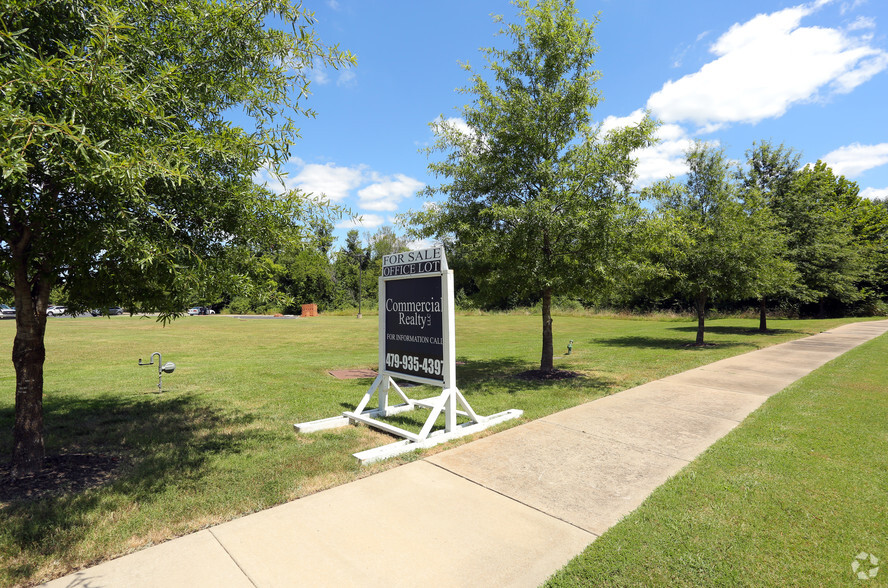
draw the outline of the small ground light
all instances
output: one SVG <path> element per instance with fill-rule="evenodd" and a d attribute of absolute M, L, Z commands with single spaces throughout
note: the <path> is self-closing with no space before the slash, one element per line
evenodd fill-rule
<path fill-rule="evenodd" d="M 570 340 L 567 347 L 567 355 L 570 355 L 572 351 L 573 344 L 573 340 Z"/>
<path fill-rule="evenodd" d="M 158 393 L 162 392 L 162 377 L 163 373 L 173 373 L 176 367 L 173 362 L 162 363 L 162 355 L 158 352 L 154 352 L 151 356 L 149 363 L 143 363 L 141 358 L 139 358 L 138 366 L 143 366 L 154 365 L 153 359 L 155 355 L 158 357 Z"/>

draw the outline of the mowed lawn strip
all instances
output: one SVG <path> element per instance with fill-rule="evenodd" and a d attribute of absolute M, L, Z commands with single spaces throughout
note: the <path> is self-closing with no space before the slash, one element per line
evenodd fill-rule
<path fill-rule="evenodd" d="M 349 427 L 308 435 L 294 434 L 293 423 L 334 416 L 355 406 L 373 380 L 336 380 L 327 370 L 377 367 L 377 317 L 323 317 L 293 320 L 242 319 L 220 316 L 182 318 L 165 327 L 151 319 L 121 316 L 98 318 L 51 318 L 48 325 L 44 404 L 48 454 L 96 454 L 120 459 L 116 481 L 88 491 L 0 505 L 0 585 L 35 582 L 293 499 L 416 459 L 415 454 L 361 469 L 350 454 L 395 440 L 365 427 Z M 555 318 L 557 366 L 584 374 L 579 379 L 529 383 L 514 375 L 539 366 L 540 316 L 503 315 L 457 316 L 458 383 L 479 415 L 515 408 L 525 410 L 524 421 L 728 356 L 811 334 L 852 320 L 770 321 L 774 331 L 760 335 L 753 320 L 711 320 L 706 338 L 714 347 L 692 348 L 695 324 L 684 320 L 638 320 L 561 316 Z M 11 454 L 15 375 L 10 361 L 0 363 L 0 379 L 6 392 L 0 396 L 0 460 L 8 461 Z M 157 367 L 139 367 L 155 350 L 177 365 L 175 373 L 164 376 L 163 394 L 157 394 Z M 10 358 L 14 328 L 13 320 L 0 322 L 0 357 Z M 424 411 L 395 416 L 397 425 L 417 429 L 427 415 Z M 428 387 L 409 391 L 416 398 L 435 395 L 441 391 Z M 569 339 L 574 341 L 572 355 L 565 356 Z"/>
<path fill-rule="evenodd" d="M 888 503 L 888 370 L 884 367 L 888 351 L 888 336 L 884 335 L 849 352 L 797 382 L 770 399 L 739 426 L 657 490 L 640 507 L 599 538 L 545 585 L 551 588 L 569 586 L 888 586 Z M 856 573 L 867 573 L 866 582 L 859 579 L 851 565 L 857 560 Z M 880 571 L 863 554 L 875 556 Z"/>

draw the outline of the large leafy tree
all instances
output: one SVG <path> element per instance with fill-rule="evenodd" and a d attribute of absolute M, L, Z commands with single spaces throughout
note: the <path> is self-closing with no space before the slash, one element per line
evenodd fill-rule
<path fill-rule="evenodd" d="M 662 223 L 671 229 L 664 232 L 667 240 L 657 251 L 657 261 L 669 274 L 669 284 L 674 293 L 689 298 L 694 304 L 698 321 L 696 345 L 704 344 L 706 304 L 713 299 L 758 296 L 771 286 L 768 276 L 783 266 L 784 262 L 778 254 L 781 240 L 769 209 L 759 200 L 757 190 L 743 192 L 722 149 L 698 142 L 685 154 L 689 170 L 685 184 L 677 184 L 671 181 L 661 182 L 650 190 L 659 200 L 657 209 Z"/>
<path fill-rule="evenodd" d="M 426 188 L 427 197 L 444 196 L 445 200 L 412 217 L 421 227 L 418 235 L 456 241 L 482 289 L 542 301 L 542 336 L 541 371 L 553 371 L 553 324 L 551 309 L 553 295 L 583 295 L 608 278 L 611 254 L 625 241 L 618 233 L 623 219 L 637 212 L 630 195 L 636 164 L 630 153 L 650 143 L 655 124 L 647 117 L 640 124 L 604 133 L 592 121 L 592 110 L 600 99 L 594 85 L 600 74 L 592 68 L 597 48 L 593 35 L 594 24 L 579 18 L 573 0 L 541 0 L 533 7 L 527 0 L 518 0 L 519 21 L 504 25 L 501 33 L 511 41 L 509 48 L 484 48 L 490 79 L 466 66 L 472 74 L 470 85 L 461 91 L 474 97 L 462 112 L 465 125 L 442 120 L 432 123 L 437 139 L 430 152 L 443 152 L 443 159 L 428 166 L 444 183 Z"/>
<path fill-rule="evenodd" d="M 180 313 L 192 299 L 209 297 L 204 287 L 229 288 L 239 282 L 226 259 L 239 250 L 258 248 L 260 243 L 298 238 L 298 225 L 314 206 L 300 194 L 275 195 L 253 184 L 251 177 L 261 164 L 276 167 L 297 135 L 294 116 L 312 113 L 301 106 L 313 60 L 335 66 L 351 62 L 351 55 L 323 46 L 313 33 L 311 14 L 285 0 L 170 0 L 163 2 L 128 0 L 6 0 L 0 9 L 0 126 L 4 140 L 0 146 L 0 285 L 13 295 L 17 312 L 13 359 L 16 375 L 13 462 L 16 475 L 41 468 L 44 453 L 42 404 L 46 309 L 53 286 L 63 289 L 72 310 L 122 303 L 130 309 L 159 311 L 165 319 Z M 248 131 L 227 123 L 224 115 L 237 110 L 250 120 Z"/>
<path fill-rule="evenodd" d="M 781 144 L 776 146 L 767 140 L 754 144 L 746 153 L 748 166 L 740 171 L 739 178 L 747 201 L 773 210 L 773 204 L 785 200 L 798 170 L 801 156 L 792 149 Z M 799 275 L 787 245 L 787 237 L 777 216 L 767 214 L 777 231 L 769 230 L 761 233 L 759 244 L 765 254 L 771 257 L 770 263 L 765 264 L 755 280 L 753 295 L 759 299 L 760 331 L 767 331 L 767 307 L 769 298 L 785 298 L 793 296 L 799 285 Z"/>
<path fill-rule="evenodd" d="M 857 185 L 842 176 L 837 177 L 825 163 L 819 161 L 794 173 L 787 191 L 775 193 L 769 204 L 777 217 L 787 240 L 788 257 L 797 267 L 801 278 L 794 294 L 801 302 L 818 302 L 821 316 L 825 311 L 826 301 L 831 300 L 846 304 L 856 302 L 861 296 L 857 283 L 863 270 L 861 257 L 855 242 L 853 221 L 855 205 L 859 199 Z"/>
<path fill-rule="evenodd" d="M 860 272 L 857 283 L 860 295 L 869 312 L 879 311 L 888 297 L 888 208 L 878 203 L 858 196 L 852 204 L 850 211 L 852 232 L 856 251 L 860 260 Z"/>

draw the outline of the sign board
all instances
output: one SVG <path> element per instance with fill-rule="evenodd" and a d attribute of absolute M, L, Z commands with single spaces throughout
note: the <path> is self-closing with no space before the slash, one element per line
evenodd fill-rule
<path fill-rule="evenodd" d="M 448 363 L 454 360 L 446 351 L 447 343 L 453 340 L 452 324 L 453 306 L 452 294 L 448 296 L 448 286 L 452 292 L 452 275 L 448 270 L 443 248 L 439 247 L 384 256 L 379 292 L 380 324 L 380 372 L 419 382 L 445 386 Z"/>
<path fill-rule="evenodd" d="M 365 424 L 398 436 L 404 440 L 354 454 L 363 463 L 370 463 L 420 448 L 433 446 L 457 437 L 471 434 L 504 421 L 520 417 L 521 410 L 509 410 L 486 417 L 477 415 L 456 385 L 454 296 L 453 273 L 448 269 L 443 247 L 426 249 L 384 256 L 382 274 L 379 278 L 379 373 L 354 410 L 344 412 L 339 416 L 295 425 L 297 432 L 309 432 L 344 426 L 351 422 Z M 422 429 L 417 434 L 380 419 L 418 408 L 430 410 Z M 393 378 L 440 386 L 443 390 L 436 396 L 424 399 L 410 399 Z M 403 404 L 389 405 L 389 395 L 392 391 L 403 400 Z M 440 415 L 444 416 L 444 430 L 432 431 Z M 378 408 L 367 408 L 374 394 L 378 399 Z M 465 421 L 459 424 L 457 416 Z"/>
<path fill-rule="evenodd" d="M 443 247 L 427 249 L 394 254 L 383 256 L 382 278 L 394 278 L 402 276 L 412 276 L 426 274 L 444 274 L 447 270 Z"/>

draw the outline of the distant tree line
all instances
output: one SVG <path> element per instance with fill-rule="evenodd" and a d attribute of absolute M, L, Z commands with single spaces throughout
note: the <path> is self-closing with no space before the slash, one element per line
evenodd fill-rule
<path fill-rule="evenodd" d="M 321 219 L 310 223 L 311 232 L 303 242 L 277 248 L 247 252 L 239 261 L 241 271 L 250 275 L 252 280 L 265 286 L 233 295 L 224 292 L 215 299 L 201 302 L 218 310 L 226 309 L 235 314 L 257 313 L 261 314 L 274 313 L 299 314 L 303 304 L 316 304 L 320 312 L 357 308 L 360 302 L 365 309 L 375 309 L 377 302 L 378 277 L 381 273 L 383 256 L 408 250 L 407 242 L 389 226 L 382 226 L 372 233 L 366 233 L 362 239 L 357 228 L 348 232 L 344 245 L 334 249 L 333 227 L 329 220 Z"/>

